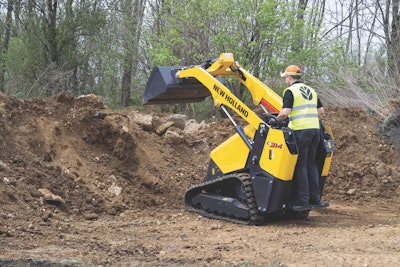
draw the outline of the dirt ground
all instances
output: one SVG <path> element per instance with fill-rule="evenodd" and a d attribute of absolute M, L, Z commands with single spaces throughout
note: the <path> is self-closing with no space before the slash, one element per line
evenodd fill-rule
<path fill-rule="evenodd" d="M 260 226 L 248 226 L 213 220 L 184 211 L 183 196 L 186 189 L 202 181 L 206 171 L 210 151 L 234 132 L 230 122 L 225 120 L 217 123 L 197 123 L 175 114 L 144 114 L 131 110 L 115 111 L 105 108 L 101 99 L 93 95 L 77 97 L 63 94 L 44 99 L 21 100 L 0 94 L 0 266 L 398 266 L 400 262 L 400 158 L 393 145 L 377 132 L 375 120 L 359 108 L 327 107 L 325 123 L 333 128 L 336 145 L 331 170 L 327 180 L 323 198 L 330 201 L 330 207 L 323 210 L 312 210 L 308 220 L 279 221 Z"/>

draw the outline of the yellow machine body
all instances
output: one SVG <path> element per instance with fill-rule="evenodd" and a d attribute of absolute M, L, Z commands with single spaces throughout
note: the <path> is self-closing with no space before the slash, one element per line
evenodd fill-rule
<path fill-rule="evenodd" d="M 275 177 L 275 178 L 286 181 L 292 180 L 295 166 L 296 164 L 298 155 L 290 152 L 286 144 L 282 131 L 275 129 L 270 129 L 263 149 L 259 163 L 261 168 Z M 249 149 L 238 134 L 235 134 L 229 138 L 213 150 L 210 154 L 211 159 L 216 163 L 223 174 L 225 174 L 244 169 L 248 159 Z M 252 127 L 245 127 L 245 131 L 248 136 L 254 137 L 255 132 Z"/>

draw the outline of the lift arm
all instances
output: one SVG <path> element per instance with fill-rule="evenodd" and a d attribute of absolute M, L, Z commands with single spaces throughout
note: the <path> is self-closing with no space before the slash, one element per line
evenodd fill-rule
<path fill-rule="evenodd" d="M 280 111 L 282 107 L 282 97 L 254 76 L 247 71 L 240 67 L 238 63 L 234 61 L 233 54 L 229 53 L 222 53 L 219 57 L 211 66 L 207 68 L 207 72 L 216 77 L 219 76 L 232 76 L 238 79 L 250 92 L 252 96 L 253 102 L 255 105 L 259 105 L 260 103 L 272 113 L 276 113 Z M 181 76 L 184 74 L 179 74 L 177 75 Z"/>

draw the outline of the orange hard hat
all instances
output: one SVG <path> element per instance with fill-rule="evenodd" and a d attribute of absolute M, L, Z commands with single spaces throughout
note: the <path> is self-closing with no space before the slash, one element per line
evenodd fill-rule
<path fill-rule="evenodd" d="M 301 70 L 298 66 L 294 65 L 291 65 L 286 68 L 284 73 L 281 73 L 281 77 L 292 76 L 300 76 L 302 75 L 302 71 Z"/>

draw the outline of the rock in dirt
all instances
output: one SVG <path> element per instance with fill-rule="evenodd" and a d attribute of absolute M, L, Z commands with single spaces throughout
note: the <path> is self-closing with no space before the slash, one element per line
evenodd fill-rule
<path fill-rule="evenodd" d="M 356 191 L 356 189 L 349 189 L 347 192 L 348 195 L 355 195 Z"/>
<path fill-rule="evenodd" d="M 174 125 L 174 122 L 172 121 L 168 121 L 164 123 L 163 123 L 156 128 L 155 130 L 157 134 L 162 135 L 172 126 Z"/>
<path fill-rule="evenodd" d="M 43 198 L 46 202 L 50 204 L 59 205 L 59 204 L 63 205 L 67 204 L 65 202 L 60 196 L 56 195 L 49 190 L 45 188 L 40 188 L 38 191 L 42 194 Z"/>
<path fill-rule="evenodd" d="M 130 114 L 133 121 L 139 125 L 145 130 L 147 131 L 153 129 L 153 116 L 150 114 L 143 114 L 135 112 L 133 112 Z"/>
<path fill-rule="evenodd" d="M 165 121 L 170 121 L 174 122 L 174 126 L 182 130 L 184 130 L 187 119 L 187 116 L 183 114 L 172 114 L 172 115 L 165 118 Z"/>
<path fill-rule="evenodd" d="M 195 120 L 194 119 L 190 119 L 185 123 L 185 127 L 184 131 L 185 135 L 197 133 L 201 128 L 203 126 Z"/>
<path fill-rule="evenodd" d="M 8 171 L 6 172 L 10 171 L 10 169 L 8 165 L 2 161 L 0 159 L 0 171 Z"/>
<path fill-rule="evenodd" d="M 119 196 L 121 194 L 122 188 L 116 185 L 117 184 L 112 184 L 108 189 L 108 191 L 112 194 L 116 196 Z"/>
<path fill-rule="evenodd" d="M 181 143 L 184 139 L 183 135 L 180 134 L 176 131 L 169 129 L 168 129 L 165 134 L 164 137 L 165 141 L 170 144 L 177 144 Z"/>
<path fill-rule="evenodd" d="M 99 217 L 99 215 L 95 213 L 87 213 L 83 214 L 83 217 L 87 220 L 97 220 Z"/>

